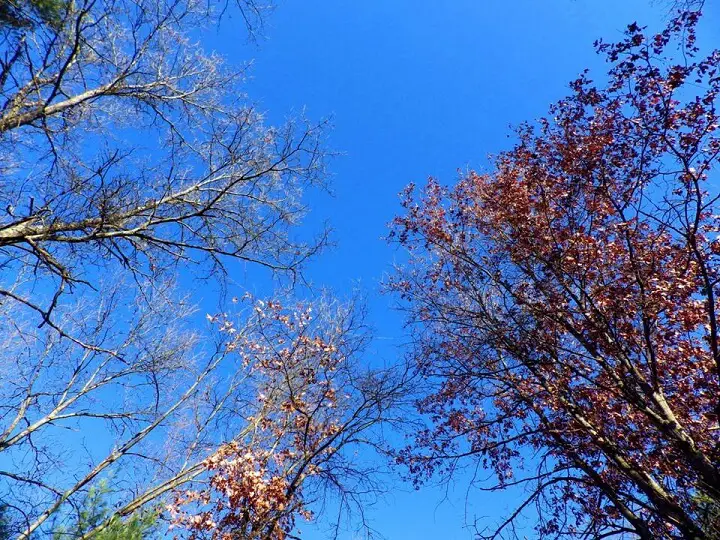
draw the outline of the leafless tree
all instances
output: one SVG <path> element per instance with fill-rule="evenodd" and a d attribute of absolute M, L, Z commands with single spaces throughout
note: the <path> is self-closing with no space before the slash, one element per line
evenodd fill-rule
<path fill-rule="evenodd" d="M 177 280 L 186 285 L 194 277 L 222 280 L 237 260 L 294 278 L 305 260 L 326 243 L 323 230 L 314 238 L 299 238 L 295 226 L 306 212 L 301 199 L 304 188 L 323 184 L 322 127 L 296 118 L 279 127 L 268 126 L 242 90 L 244 67 L 235 69 L 195 44 L 204 29 L 213 30 L 222 18 L 235 12 L 244 32 L 257 33 L 267 6 L 253 0 L 234 3 L 199 0 L 81 0 L 62 2 L 57 23 L 0 27 L 0 468 L 0 499 L 22 519 L 20 538 L 49 531 L 53 522 L 72 512 L 89 488 L 102 478 L 111 478 L 121 518 L 173 491 L 181 484 L 202 477 L 204 460 L 224 442 L 245 440 L 250 401 L 238 397 L 254 387 L 232 358 L 227 333 L 199 331 L 192 298 L 178 291 Z M 374 426 L 394 390 L 386 379 L 375 377 L 376 386 L 367 378 L 349 394 L 361 404 L 348 441 L 361 442 L 358 427 Z M 332 461 L 348 479 L 353 468 L 335 453 Z M 259 320 L 249 320 L 240 332 L 257 332 Z M 328 482 L 341 486 L 329 467 L 322 469 Z"/>
<path fill-rule="evenodd" d="M 89 0 L 80 4 L 69 3 L 60 31 L 44 27 L 31 31 L 4 30 L 1 65 L 0 166 L 2 173 L 0 240 L 5 278 L 0 295 L 35 312 L 45 323 L 63 332 L 51 315 L 63 292 L 78 284 L 93 285 L 92 275 L 114 263 L 137 275 L 159 275 L 181 262 L 209 260 L 222 272 L 224 256 L 255 262 L 274 269 L 292 271 L 319 246 L 294 242 L 287 231 L 305 212 L 298 198 L 302 188 L 321 180 L 321 155 L 318 145 L 319 128 L 292 124 L 280 128 L 264 127 L 261 114 L 245 103 L 239 86 L 243 73 L 225 68 L 220 57 L 205 54 L 183 30 L 208 25 L 214 14 L 203 1 L 143 2 Z M 54 285 L 45 303 L 27 292 L 38 277 Z M 28 268 L 33 269 L 31 283 L 16 280 Z"/>

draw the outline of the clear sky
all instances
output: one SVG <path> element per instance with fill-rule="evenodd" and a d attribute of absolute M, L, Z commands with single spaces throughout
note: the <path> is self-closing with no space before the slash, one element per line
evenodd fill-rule
<path fill-rule="evenodd" d="M 329 162 L 334 196 L 312 194 L 308 200 L 313 209 L 308 228 L 328 220 L 337 246 L 310 264 L 308 276 L 318 285 L 325 285 L 341 294 L 359 286 L 369 298 L 370 318 L 379 338 L 369 355 L 391 361 L 399 355 L 404 340 L 400 314 L 391 310 L 393 299 L 379 294 L 380 283 L 398 254 L 382 240 L 387 224 L 399 210 L 397 193 L 409 182 L 422 182 L 431 175 L 451 183 L 461 168 L 487 168 L 487 155 L 509 147 L 510 125 L 542 116 L 550 103 L 567 94 L 567 83 L 586 66 L 601 78 L 605 64 L 593 51 L 594 39 L 618 40 L 625 25 L 633 21 L 657 30 L 668 12 L 666 3 L 637 0 L 280 0 L 265 29 L 266 38 L 256 46 L 247 43 L 238 25 L 224 24 L 208 42 L 233 63 L 255 58 L 247 91 L 274 123 L 304 108 L 311 119 L 331 117 L 334 127 L 328 138 L 329 146 L 343 154 Z M 376 529 L 389 539 L 472 539 L 467 522 L 484 516 L 498 518 L 507 508 L 509 497 L 471 492 L 466 507 L 466 492 L 461 478 L 456 490 L 447 494 L 439 487 L 414 492 L 399 482 L 391 494 L 367 513 Z M 720 3 L 710 0 L 700 37 L 717 43 L 720 36 Z"/>

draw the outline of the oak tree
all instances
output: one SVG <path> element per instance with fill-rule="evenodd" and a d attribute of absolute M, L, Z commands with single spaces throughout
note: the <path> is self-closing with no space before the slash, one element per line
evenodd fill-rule
<path fill-rule="evenodd" d="M 542 538 L 578 537 L 705 538 L 717 524 L 706 516 L 720 501 L 720 339 L 718 296 L 720 292 L 719 132 L 720 52 L 700 53 L 694 34 L 699 14 L 687 10 L 656 35 L 647 35 L 636 23 L 629 26 L 622 42 L 596 45 L 612 65 L 606 82 L 595 84 L 586 72 L 571 84 L 572 93 L 552 107 L 548 117 L 519 128 L 515 147 L 497 156 L 491 173 L 468 172 L 451 188 L 432 179 L 419 195 L 410 186 L 405 199 L 406 214 L 395 221 L 394 238 L 409 250 L 409 261 L 391 284 L 405 300 L 417 337 L 415 358 L 432 391 L 418 405 L 432 423 L 400 457 L 419 481 L 437 470 L 448 474 L 469 459 L 494 471 L 497 483 L 480 489 L 525 488 L 525 497 L 507 519 L 480 531 L 483 537 L 522 537 L 519 516 L 537 514 L 535 533 Z"/>

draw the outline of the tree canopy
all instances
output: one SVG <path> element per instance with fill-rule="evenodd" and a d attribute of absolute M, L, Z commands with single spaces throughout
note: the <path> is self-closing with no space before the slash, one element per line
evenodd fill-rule
<path fill-rule="evenodd" d="M 518 126 L 512 146 L 494 157 L 488 171 L 464 171 L 453 185 L 431 178 L 423 188 L 408 185 L 389 237 L 403 251 L 388 289 L 408 318 L 390 362 L 380 355 L 357 292 L 326 292 L 308 276 L 308 265 L 331 245 L 327 226 L 303 225 L 319 192 L 328 192 L 327 122 L 296 113 L 276 122 L 247 95 L 248 61 L 222 57 L 208 33 L 230 24 L 252 43 L 272 6 L 257 0 L 0 0 L 0 539 L 137 540 L 168 536 L 190 540 L 288 540 L 301 538 L 304 523 L 321 520 L 331 537 L 342 538 L 347 521 L 373 537 L 366 510 L 402 472 L 418 489 L 437 479 L 453 483 L 464 466 L 491 473 L 489 479 L 469 481 L 476 491 L 522 493 L 510 513 L 475 522 L 477 538 L 527 538 L 529 522 L 537 539 L 720 539 L 720 181 L 720 51 L 698 46 L 701 0 L 671 2 L 677 13 L 659 33 L 630 23 L 620 41 L 595 43 L 611 68 L 599 77 L 585 70 L 543 119 Z"/>
<path fill-rule="evenodd" d="M 517 517 L 531 505 L 540 513 L 535 532 L 541 538 L 621 536 L 628 533 L 641 539 L 707 537 L 707 510 L 720 504 L 720 333 L 717 298 L 720 285 L 719 196 L 716 167 L 720 149 L 718 99 L 720 88 L 720 51 L 700 55 L 694 31 L 699 14 L 682 12 L 663 32 L 647 36 L 637 24 L 630 24 L 622 42 L 596 45 L 612 65 L 607 85 L 596 85 L 586 73 L 571 84 L 573 93 L 552 107 L 548 118 L 519 128 L 517 145 L 497 158 L 494 171 L 484 174 L 471 172 L 449 189 L 432 179 L 418 196 L 411 185 L 405 199 L 406 214 L 395 221 L 394 237 L 410 250 L 411 261 L 391 285 L 407 300 L 411 320 L 417 324 L 417 364 L 433 390 L 418 405 L 434 421 L 400 457 L 419 481 L 436 470 L 450 472 L 460 460 L 475 459 L 496 473 L 496 489 L 521 484 L 530 494 L 506 520 L 480 534 L 484 537 L 515 536 Z"/>
<path fill-rule="evenodd" d="M 374 494 L 380 484 L 362 464 L 347 460 L 346 452 L 381 447 L 371 427 L 393 418 L 404 374 L 370 368 L 357 362 L 365 337 L 360 309 L 318 296 L 312 306 L 291 299 L 283 312 L 280 301 L 301 277 L 305 261 L 326 245 L 326 230 L 301 236 L 297 226 L 306 213 L 303 191 L 324 188 L 323 122 L 312 123 L 299 117 L 271 126 L 243 93 L 244 66 L 227 64 L 191 39 L 193 30 L 221 23 L 230 9 L 254 32 L 265 8 L 253 0 L 234 3 L 197 1 L 85 0 L 65 3 L 3 3 L 0 52 L 0 351 L 0 454 L 10 470 L 0 470 L 0 497 L 20 539 L 51 535 L 78 538 L 137 538 L 147 533 L 142 512 L 153 507 L 179 531 L 225 538 L 231 525 L 243 529 L 242 538 L 285 538 L 298 515 L 309 516 L 308 501 L 321 505 L 323 494 L 333 494 L 341 515 Z M 266 272 L 279 298 L 226 301 L 217 315 L 198 315 L 190 290 L 202 284 L 222 290 L 239 262 Z M 229 470 L 257 476 L 253 491 L 271 482 L 265 501 L 255 492 L 221 510 L 222 497 L 237 479 L 223 477 Z M 220 518 L 198 531 L 197 505 L 185 504 L 189 492 L 214 498 Z M 233 468 L 233 460 L 249 457 L 245 467 Z M 208 481 L 220 494 L 206 491 Z"/>
<path fill-rule="evenodd" d="M 63 11 L 68 7 L 64 0 L 3 0 L 0 4 L 0 26 L 6 26 L 18 28 L 25 28 L 43 24 L 54 26 L 59 25 L 63 15 Z"/>

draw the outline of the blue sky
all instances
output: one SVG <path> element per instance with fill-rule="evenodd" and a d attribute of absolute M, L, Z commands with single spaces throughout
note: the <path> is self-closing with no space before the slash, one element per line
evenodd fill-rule
<path fill-rule="evenodd" d="M 256 46 L 247 43 L 237 24 L 224 24 L 208 42 L 233 63 L 255 58 L 247 91 L 274 123 L 303 109 L 311 119 L 331 117 L 334 128 L 328 135 L 329 147 L 343 154 L 330 161 L 333 195 L 311 194 L 307 200 L 314 211 L 306 226 L 311 229 L 326 220 L 332 225 L 336 247 L 310 264 L 307 274 L 313 282 L 341 293 L 360 287 L 368 298 L 371 321 L 379 338 L 368 354 L 391 361 L 399 355 L 405 340 L 400 315 L 391 309 L 394 299 L 379 294 L 380 284 L 395 258 L 403 257 L 383 240 L 387 224 L 399 210 L 397 193 L 410 182 L 422 182 L 431 175 L 451 183 L 460 168 L 487 168 L 487 156 L 510 146 L 511 125 L 543 115 L 549 104 L 567 94 L 567 83 L 587 66 L 601 79 L 605 62 L 593 52 L 594 39 L 618 40 L 625 25 L 633 21 L 657 30 L 667 15 L 667 4 L 645 0 L 442 0 L 333 0 L 280 0 L 265 29 L 266 38 Z M 477 517 L 499 518 L 513 497 L 471 492 L 468 499 L 462 477 L 449 495 L 440 487 L 414 492 L 399 482 L 388 497 L 368 513 L 376 529 L 389 539 L 472 539 L 465 524 Z M 719 4 L 710 0 L 700 38 L 716 42 L 720 31 Z"/>

